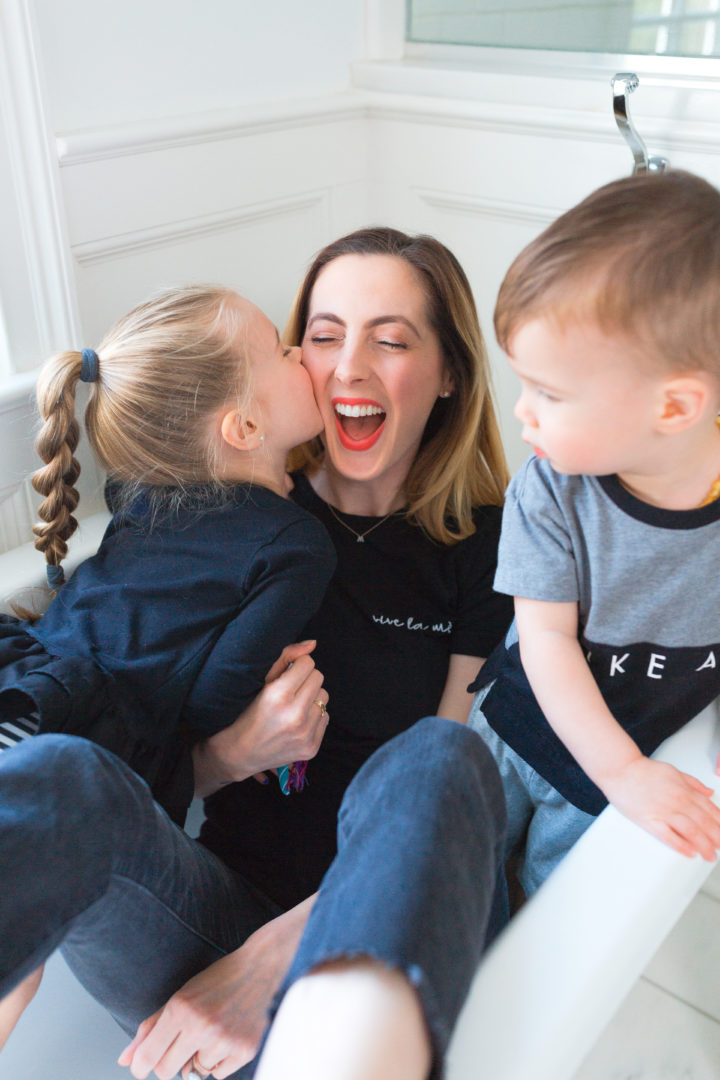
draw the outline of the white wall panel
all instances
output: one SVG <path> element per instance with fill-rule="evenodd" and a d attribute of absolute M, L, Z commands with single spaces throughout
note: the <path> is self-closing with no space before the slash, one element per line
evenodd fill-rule
<path fill-rule="evenodd" d="M 399 117 L 385 120 L 376 115 L 370 134 L 369 162 L 373 180 L 373 201 L 383 219 L 411 231 L 424 231 L 439 237 L 458 256 L 471 282 L 491 357 L 504 439 L 511 466 L 515 470 L 528 454 L 512 412 L 517 390 L 515 380 L 493 335 L 492 314 L 499 284 L 515 254 L 561 212 L 600 184 L 628 171 L 622 145 L 607 147 L 604 141 L 583 143 L 581 161 L 577 140 L 559 129 L 543 135 L 485 130 L 475 122 L 445 124 L 432 117 L 421 120 L 417 114 L 408 121 Z"/>
<path fill-rule="evenodd" d="M 315 0 L 309 5 L 283 0 L 263 4 L 247 0 L 108 0 L 34 0 L 55 132 L 67 132 L 157 117 L 199 113 L 248 101 L 259 101 L 334 92 L 348 87 L 348 63 L 364 54 L 364 0 Z"/>
<path fill-rule="evenodd" d="M 103 130 L 61 140 L 61 176 L 83 326 L 94 341 L 122 311 L 166 283 L 205 280 L 224 282 L 248 294 L 281 325 L 311 253 L 330 239 L 366 219 L 366 127 L 362 107 L 354 100 L 325 99 L 299 108 L 295 102 L 283 107 L 250 109 L 219 126 L 212 115 L 205 124 L 154 126 L 151 133 L 137 125 L 120 132 Z"/>
<path fill-rule="evenodd" d="M 547 106 L 551 96 L 543 78 L 536 77 L 538 104 L 532 104 L 532 79 L 523 78 L 521 100 L 509 76 L 504 103 L 361 91 L 303 102 L 273 103 L 193 119 L 86 132 L 59 140 L 62 184 L 83 325 L 93 341 L 128 306 L 161 285 L 180 280 L 223 280 L 252 296 L 280 326 L 304 267 L 318 246 L 358 225 L 378 222 L 435 234 L 456 252 L 471 279 L 493 363 L 504 435 L 512 468 L 526 456 L 512 412 L 517 387 L 492 334 L 492 308 L 502 276 L 517 252 L 558 214 L 604 182 L 629 173 L 632 159 L 612 120 L 608 80 L 579 88 L 580 108 Z M 717 127 L 706 120 L 713 98 L 693 90 L 676 95 L 675 108 L 688 107 L 691 119 L 656 116 L 658 105 L 649 96 L 641 130 L 652 152 L 667 154 L 675 166 L 689 168 L 720 184 L 720 150 Z"/>
<path fill-rule="evenodd" d="M 612 118 L 609 77 L 601 73 L 596 80 L 565 80 L 564 108 L 557 107 L 548 83 L 557 88 L 563 80 L 496 75 L 491 104 L 475 96 L 462 99 L 418 96 L 418 71 L 408 74 L 409 94 L 400 93 L 399 66 L 388 65 L 393 92 L 368 91 L 368 194 L 375 218 L 411 231 L 424 231 L 437 236 L 455 252 L 470 278 L 492 359 L 506 449 L 513 470 L 528 456 L 512 412 L 517 384 L 494 338 L 491 319 L 497 290 L 513 257 L 553 219 L 602 184 L 629 174 L 633 162 Z M 639 127 L 651 153 L 669 156 L 672 166 L 695 171 L 720 187 L 720 128 L 709 117 L 720 116 L 720 88 L 647 86 Z M 489 83 L 466 80 L 469 94 Z M 456 89 L 464 77 L 457 71 L 449 83 Z M 367 76 L 367 65 L 362 79 L 379 87 L 375 74 Z"/>
<path fill-rule="evenodd" d="M 493 339 L 491 319 L 497 288 L 513 256 L 550 220 L 600 184 L 629 172 L 632 160 L 611 115 L 610 71 L 570 77 L 566 71 L 452 70 L 427 60 L 373 62 L 367 55 L 396 53 L 400 5 L 394 2 L 391 19 L 378 0 L 353 0 L 329 16 L 328 0 L 316 0 L 309 19 L 285 0 L 269 12 L 244 13 L 242 35 L 233 21 L 241 8 L 214 0 L 202 8 L 175 1 L 165 37 L 157 36 L 171 0 L 129 0 L 122 19 L 103 23 L 91 0 L 73 0 L 61 18 L 52 0 L 12 0 L 17 5 L 34 3 L 56 130 L 64 127 L 55 144 L 65 242 L 85 340 L 94 341 L 123 310 L 160 286 L 182 280 L 222 280 L 253 297 L 280 326 L 305 266 L 318 246 L 358 225 L 380 222 L 435 234 L 457 252 L 472 283 L 494 363 L 508 454 L 514 467 L 525 455 L 512 414 L 515 384 Z M 631 110 L 649 149 L 720 184 L 719 91 L 699 78 L 665 82 L 643 76 Z M 341 93 L 336 66 L 340 56 L 346 70 L 352 60 L 356 89 Z M 102 43 L 111 29 L 125 72 L 103 52 Z M 190 30 L 196 32 L 196 63 L 188 66 L 183 43 Z M 154 40 L 157 71 L 145 70 L 146 50 Z M 285 72 L 281 60 L 292 36 L 293 61 Z M 275 101 L 288 78 L 294 96 Z M 262 77 L 251 87 L 244 80 L 263 65 Z M 164 73 L 164 92 L 158 93 L 158 72 Z M 74 57 L 63 46 L 74 37 Z M 147 40 L 135 40 L 141 23 Z"/>
<path fill-rule="evenodd" d="M 299 111 L 292 102 L 278 107 L 269 116 L 266 109 L 248 110 L 216 129 L 211 116 L 206 126 L 159 125 L 148 138 L 140 125 L 121 129 L 117 143 L 109 142 L 106 129 L 86 134 L 80 139 L 59 139 L 61 172 L 71 244 L 83 243 L 100 237 L 146 228 L 302 191 L 365 179 L 365 130 L 357 103 L 340 98 L 339 108 L 332 99 L 311 103 Z"/>
<path fill-rule="evenodd" d="M 80 254 L 78 265 L 78 287 L 83 318 L 90 340 L 96 343 L 113 320 L 149 294 L 168 285 L 209 281 L 229 285 L 258 304 L 281 328 L 304 267 L 307 254 L 322 245 L 329 233 L 329 205 L 326 191 L 240 209 L 234 214 L 220 214 L 211 223 L 197 217 L 150 235 L 139 233 L 125 246 L 99 248 L 87 256 L 88 245 Z"/>

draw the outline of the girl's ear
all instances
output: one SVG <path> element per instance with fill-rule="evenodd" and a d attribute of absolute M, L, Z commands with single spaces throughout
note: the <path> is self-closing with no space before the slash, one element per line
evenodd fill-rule
<path fill-rule="evenodd" d="M 660 430 L 669 434 L 682 431 L 690 427 L 703 417 L 712 403 L 713 391 L 707 380 L 700 374 L 691 374 L 686 376 L 679 376 L 667 381 L 663 387 L 662 410 L 659 419 Z"/>
<path fill-rule="evenodd" d="M 260 433 L 257 423 L 252 417 L 243 415 L 235 408 L 225 413 L 220 421 L 220 430 L 222 438 L 227 444 L 235 449 L 245 451 L 253 451 L 259 449 L 263 441 L 263 437 Z"/>

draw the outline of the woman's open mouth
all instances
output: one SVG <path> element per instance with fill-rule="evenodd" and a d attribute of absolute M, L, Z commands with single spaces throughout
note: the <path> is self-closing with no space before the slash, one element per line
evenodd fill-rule
<path fill-rule="evenodd" d="M 356 452 L 370 449 L 378 440 L 384 427 L 386 416 L 384 409 L 376 402 L 369 399 L 343 399 L 335 398 L 332 402 L 337 433 L 343 447 Z"/>

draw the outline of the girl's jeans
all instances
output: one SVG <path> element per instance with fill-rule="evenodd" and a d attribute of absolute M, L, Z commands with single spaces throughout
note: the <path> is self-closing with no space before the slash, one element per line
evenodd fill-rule
<path fill-rule="evenodd" d="M 277 907 L 196 841 L 177 828 L 154 803 L 145 784 L 115 756 L 86 740 L 70 736 L 35 736 L 0 756 L 0 998 L 59 947 L 80 981 L 130 1034 L 193 975 L 240 945 L 258 927 L 281 912 Z M 420 995 L 434 1045 L 437 1073 L 450 1035 L 485 943 L 507 918 L 502 865 L 505 819 L 502 788 L 496 767 L 481 738 L 458 723 L 428 717 L 380 748 L 358 773 L 345 794 L 338 821 L 338 854 L 326 876 L 283 988 L 332 957 L 369 955 L 404 970 Z M 250 1065 L 234 1076 L 250 1076 Z"/>

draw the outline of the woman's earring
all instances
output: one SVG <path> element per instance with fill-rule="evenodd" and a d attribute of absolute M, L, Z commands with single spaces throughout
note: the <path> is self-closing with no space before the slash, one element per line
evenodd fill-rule
<path fill-rule="evenodd" d="M 264 442 L 264 435 L 260 435 L 259 440 L 260 444 L 262 445 Z"/>
<path fill-rule="evenodd" d="M 448 399 L 451 395 L 451 391 L 449 390 L 444 390 L 439 396 L 444 399 Z"/>

